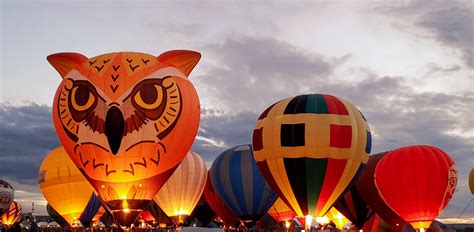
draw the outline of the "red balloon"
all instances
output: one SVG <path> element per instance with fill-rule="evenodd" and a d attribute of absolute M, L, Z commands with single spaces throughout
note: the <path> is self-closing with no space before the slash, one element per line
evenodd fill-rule
<path fill-rule="evenodd" d="M 239 220 L 239 219 L 226 205 L 214 191 L 214 190 L 208 174 L 206 184 L 203 193 L 203 195 L 206 201 L 219 218 L 223 221 L 225 226 L 227 227 L 235 225 Z"/>
<path fill-rule="evenodd" d="M 374 181 L 374 175 L 375 169 L 380 159 L 389 152 L 383 152 L 373 155 L 371 155 L 367 164 L 364 170 L 361 175 L 358 179 L 355 184 L 356 188 L 365 191 L 359 191 L 362 198 L 380 217 L 390 225 L 393 231 L 401 231 L 405 224 L 407 224 L 405 220 L 404 220 L 388 206 L 380 195 Z"/>
<path fill-rule="evenodd" d="M 455 164 L 450 156 L 440 149 L 432 146 L 421 145 L 413 146 L 403 147 L 390 152 L 381 158 L 375 170 L 375 183 L 383 199 L 394 211 L 415 228 L 429 228 L 431 223 L 446 206 L 454 194 L 457 183 L 457 172 Z"/>

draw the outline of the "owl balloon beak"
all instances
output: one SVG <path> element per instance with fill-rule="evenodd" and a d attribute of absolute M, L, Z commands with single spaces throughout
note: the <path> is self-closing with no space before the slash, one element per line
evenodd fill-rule
<path fill-rule="evenodd" d="M 120 147 L 124 132 L 125 124 L 124 120 L 123 115 L 119 108 L 115 106 L 112 106 L 108 111 L 106 116 L 105 125 L 105 132 L 109 145 L 110 148 L 113 154 L 116 155 Z"/>

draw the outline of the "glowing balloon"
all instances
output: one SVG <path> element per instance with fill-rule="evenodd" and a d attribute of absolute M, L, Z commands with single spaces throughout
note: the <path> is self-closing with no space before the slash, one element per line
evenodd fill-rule
<path fill-rule="evenodd" d="M 296 215 L 281 199 L 282 198 L 278 198 L 275 202 L 270 208 L 267 213 L 276 221 L 279 222 L 287 221 L 291 221 Z"/>
<path fill-rule="evenodd" d="M 350 221 L 336 209 L 333 206 L 326 214 L 326 215 L 330 221 L 331 221 L 335 224 L 337 229 L 341 230 L 345 229 L 344 228 Z"/>
<path fill-rule="evenodd" d="M 214 161 L 210 171 L 210 179 L 215 192 L 234 213 L 245 223 L 250 227 L 265 214 L 277 198 L 277 196 L 260 172 L 255 162 L 251 146 L 249 145 L 241 145 L 230 149 L 219 155 Z"/>
<path fill-rule="evenodd" d="M 44 159 L 40 167 L 39 174 L 39 183 L 42 194 L 48 202 L 68 223 L 71 226 L 79 220 L 83 226 L 88 227 L 91 223 L 94 216 L 101 206 L 101 202 L 94 192 L 94 190 L 87 180 L 77 168 L 66 153 L 62 146 L 52 150 Z"/>
<path fill-rule="evenodd" d="M 5 181 L 0 179 L 0 215 L 8 209 L 10 205 L 13 201 L 14 197 L 14 190 L 12 186 L 7 182 Z"/>
<path fill-rule="evenodd" d="M 471 169 L 469 176 L 469 187 L 472 195 L 474 195 L 474 169 Z"/>
<path fill-rule="evenodd" d="M 375 183 L 374 175 L 376 166 L 382 157 L 384 157 L 387 152 L 383 152 L 377 154 L 371 155 L 363 172 L 358 178 L 356 182 L 356 188 L 360 189 L 359 193 L 363 201 L 367 203 L 378 215 L 376 215 L 384 220 L 390 226 L 392 231 L 403 231 L 409 224 L 388 206 L 380 195 Z"/>
<path fill-rule="evenodd" d="M 75 164 L 85 175 L 99 194 L 107 203 L 121 226 L 131 225 L 144 206 L 149 203 L 182 160 L 193 143 L 199 126 L 200 108 L 198 96 L 188 76 L 200 58 L 200 54 L 192 51 L 176 50 L 165 52 L 157 57 L 143 53 L 129 52 L 120 52 L 105 54 L 90 58 L 77 53 L 59 53 L 48 56 L 48 60 L 63 78 L 54 98 L 53 111 L 53 120 L 58 137 Z"/>
<path fill-rule="evenodd" d="M 312 94 L 310 95 L 302 95 L 282 100 L 274 104 L 265 110 L 258 119 L 253 134 L 253 147 L 256 161 L 262 173 L 273 188 L 287 205 L 291 207 L 299 217 L 307 215 L 323 216 L 344 191 L 354 178 L 363 168 L 368 159 L 371 148 L 371 135 L 369 127 L 364 117 L 358 109 L 346 100 L 329 95 Z"/>
<path fill-rule="evenodd" d="M 207 178 L 207 169 L 204 160 L 197 153 L 190 151 L 186 156 L 178 167 L 154 198 L 155 201 L 164 212 L 178 225 L 183 224 L 185 218 L 189 216 L 198 202 L 202 194 Z"/>
<path fill-rule="evenodd" d="M 375 183 L 384 201 L 399 215 L 417 229 L 423 228 L 425 229 L 429 228 L 431 223 L 446 206 L 453 195 L 455 191 L 457 183 L 457 172 L 455 164 L 451 157 L 437 147 L 422 145 L 399 148 L 386 154 L 379 162 L 375 170 Z"/>
<path fill-rule="evenodd" d="M 229 228 L 231 226 L 235 226 L 235 225 L 239 220 L 239 219 L 226 205 L 222 200 L 215 192 L 212 186 L 209 173 L 208 172 L 208 177 L 206 183 L 203 193 L 204 198 L 211 208 L 216 214 L 218 218 L 218 219 L 222 220 L 223 223 L 225 228 Z"/>
<path fill-rule="evenodd" d="M 10 204 L 10 205 L 8 209 L 1 215 L 1 220 L 3 224 L 3 226 L 7 229 L 11 228 L 16 223 L 21 219 L 22 208 L 20 204 L 14 201 Z"/>

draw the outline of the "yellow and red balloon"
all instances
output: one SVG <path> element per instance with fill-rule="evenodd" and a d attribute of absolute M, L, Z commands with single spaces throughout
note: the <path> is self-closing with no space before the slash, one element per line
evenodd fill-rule
<path fill-rule="evenodd" d="M 260 169 L 266 179 L 279 196 L 299 217 L 308 215 L 323 216 L 344 191 L 354 178 L 363 168 L 367 162 L 371 147 L 371 135 L 368 123 L 360 111 L 349 102 L 341 98 L 329 95 L 317 94 L 311 94 L 287 98 L 276 103 L 265 110 L 258 119 L 253 134 L 253 147 L 255 158 Z"/>
<path fill-rule="evenodd" d="M 14 201 L 9 205 L 9 207 L 1 216 L 1 221 L 3 225 L 6 229 L 9 229 L 13 227 L 15 223 L 17 223 L 21 218 L 22 208 L 20 204 L 18 202 Z"/>

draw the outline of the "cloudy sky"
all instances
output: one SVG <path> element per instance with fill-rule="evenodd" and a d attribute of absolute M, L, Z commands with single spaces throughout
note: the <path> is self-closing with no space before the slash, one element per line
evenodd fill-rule
<path fill-rule="evenodd" d="M 251 142 L 251 134 L 256 118 L 266 107 L 283 98 L 306 93 L 327 93 L 340 96 L 352 102 L 366 115 L 373 132 L 373 153 L 413 144 L 429 144 L 437 146 L 449 153 L 457 163 L 459 174 L 458 190 L 440 218 L 457 218 L 472 197 L 467 186 L 467 176 L 470 168 L 474 167 L 474 121 L 472 115 L 474 108 L 474 3 L 470 1 L 396 1 L 337 1 L 332 3 L 309 1 L 136 1 L 130 3 L 115 1 L 2 1 L 1 5 L 0 151 L 0 178 L 9 180 L 16 189 L 16 198 L 30 211 L 31 200 L 36 202 L 40 214 L 44 213 L 44 202 L 37 185 L 37 172 L 42 159 L 53 148 L 59 145 L 51 121 L 51 108 L 53 96 L 61 79 L 57 73 L 46 61 L 46 55 L 65 51 L 78 52 L 90 57 L 114 51 L 139 51 L 157 55 L 170 49 L 188 49 L 202 52 L 202 59 L 190 77 L 201 99 L 202 115 L 201 127 L 193 149 L 203 155 L 209 166 L 218 154 L 229 147 Z M 474 203 L 464 213 L 463 218 L 474 218 Z"/>

